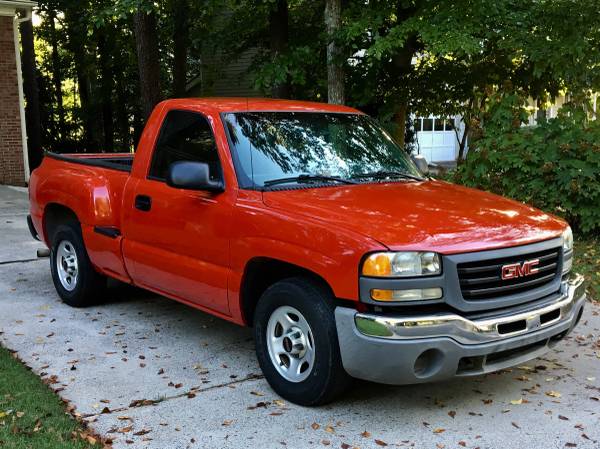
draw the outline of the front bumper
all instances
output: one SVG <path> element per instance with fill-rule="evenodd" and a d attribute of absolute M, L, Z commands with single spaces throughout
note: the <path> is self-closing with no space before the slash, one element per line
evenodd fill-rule
<path fill-rule="evenodd" d="M 582 314 L 586 295 L 583 276 L 572 275 L 562 283 L 559 294 L 534 306 L 513 308 L 510 312 L 496 312 L 492 316 L 482 314 L 468 319 L 457 314 L 437 314 L 414 316 L 393 316 L 359 313 L 352 308 L 338 307 L 335 312 L 337 329 L 343 366 L 350 375 L 357 378 L 388 384 L 408 384 L 435 381 L 458 376 L 470 376 L 494 371 L 521 363 L 539 356 L 550 349 L 574 328 Z"/>

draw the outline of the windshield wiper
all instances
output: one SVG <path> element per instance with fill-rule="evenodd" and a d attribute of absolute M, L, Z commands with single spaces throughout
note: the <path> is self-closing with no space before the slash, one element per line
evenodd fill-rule
<path fill-rule="evenodd" d="M 415 176 L 407 173 L 395 171 L 389 171 L 382 170 L 378 171 L 371 172 L 354 175 L 353 178 L 361 179 L 366 178 L 380 179 L 387 178 L 402 178 L 409 179 L 417 181 L 423 181 L 426 179 L 421 177 Z"/>
<path fill-rule="evenodd" d="M 336 182 L 346 184 L 357 184 L 357 182 L 345 179 L 338 177 L 327 176 L 321 175 L 315 175 L 303 174 L 298 176 L 274 179 L 265 181 L 264 183 L 264 187 L 268 187 L 280 184 L 292 183 L 293 182 L 299 183 L 322 182 Z"/>

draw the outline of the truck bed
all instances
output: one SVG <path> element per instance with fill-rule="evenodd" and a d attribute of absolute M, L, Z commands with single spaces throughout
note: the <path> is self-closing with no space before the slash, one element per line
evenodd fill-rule
<path fill-rule="evenodd" d="M 45 156 L 55 159 L 80 164 L 90 166 L 94 166 L 128 172 L 131 172 L 134 155 L 133 153 L 92 153 L 84 154 L 76 153 L 62 154 L 50 152 L 46 152 Z"/>

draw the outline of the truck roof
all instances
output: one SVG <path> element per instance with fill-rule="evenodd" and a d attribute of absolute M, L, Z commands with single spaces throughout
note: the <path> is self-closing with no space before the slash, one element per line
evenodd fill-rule
<path fill-rule="evenodd" d="M 219 111 L 224 112 L 261 111 L 287 111 L 310 112 L 332 112 L 359 113 L 361 112 L 353 108 L 341 105 L 306 101 L 274 99 L 270 98 L 221 97 L 212 97 L 208 98 L 194 98 L 172 99 L 164 101 L 161 103 L 171 108 L 179 106 L 191 107 L 198 106 L 214 108 Z"/>

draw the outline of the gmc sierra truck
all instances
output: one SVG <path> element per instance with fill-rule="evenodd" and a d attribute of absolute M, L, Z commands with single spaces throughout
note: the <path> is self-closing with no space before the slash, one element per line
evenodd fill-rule
<path fill-rule="evenodd" d="M 257 358 L 267 380 L 277 393 L 295 403 L 313 405 L 329 402 L 356 378 L 388 384 L 408 384 L 489 373 L 542 355 L 573 330 L 582 314 L 585 301 L 583 278 L 570 272 L 573 261 L 573 232 L 563 220 L 523 204 L 496 195 L 431 179 L 421 161 L 414 162 L 373 119 L 354 109 L 338 105 L 263 99 L 184 99 L 163 101 L 154 109 L 134 154 L 47 154 L 30 178 L 30 231 L 51 249 L 50 268 L 58 295 L 70 306 L 83 307 L 100 300 L 108 277 L 153 291 L 214 315 L 254 329 Z"/>

